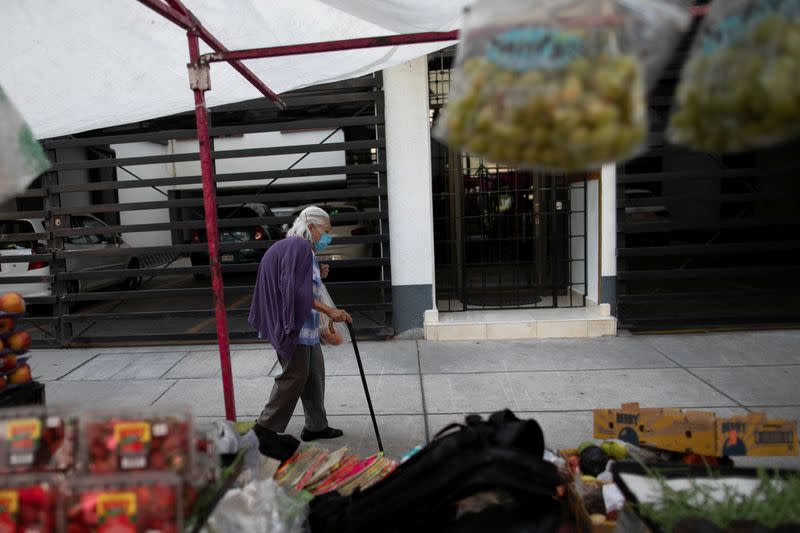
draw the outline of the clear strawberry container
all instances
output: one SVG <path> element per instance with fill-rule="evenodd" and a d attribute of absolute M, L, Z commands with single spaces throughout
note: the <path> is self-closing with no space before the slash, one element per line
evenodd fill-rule
<path fill-rule="evenodd" d="M 68 410 L 50 407 L 24 407 L 0 410 L 0 473 L 64 472 L 73 468 L 75 461 L 76 429 L 76 421 Z"/>
<path fill-rule="evenodd" d="M 117 472 L 154 471 L 169 471 L 182 474 L 190 471 L 194 460 L 194 433 L 191 412 L 187 408 L 178 410 L 121 410 L 88 412 L 80 417 L 80 437 L 79 460 L 82 471 L 93 474 L 105 474 Z"/>
<path fill-rule="evenodd" d="M 82 477 L 71 480 L 65 490 L 66 532 L 73 533 L 176 533 L 182 530 L 181 480 L 176 474 L 161 472 L 141 472 L 136 473 Z"/>

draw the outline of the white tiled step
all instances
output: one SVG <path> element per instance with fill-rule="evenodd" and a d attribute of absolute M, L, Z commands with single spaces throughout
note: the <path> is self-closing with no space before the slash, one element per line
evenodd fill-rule
<path fill-rule="evenodd" d="M 513 310 L 491 311 L 473 311 L 453 313 L 439 313 L 432 311 L 426 312 L 424 329 L 426 340 L 494 340 L 562 338 L 584 338 L 616 335 L 617 323 L 615 318 L 606 314 L 607 310 L 602 308 L 595 308 Z"/>

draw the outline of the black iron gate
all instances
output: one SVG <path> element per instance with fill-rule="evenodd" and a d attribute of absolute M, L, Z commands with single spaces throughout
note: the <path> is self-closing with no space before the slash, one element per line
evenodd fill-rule
<path fill-rule="evenodd" d="M 42 142 L 55 165 L 13 203 L 0 208 L 0 224 L 10 228 L 12 221 L 26 221 L 25 229 L 0 230 L 0 264 L 30 269 L 31 276 L 0 277 L 0 289 L 20 288 L 30 294 L 31 315 L 26 319 L 38 342 L 58 345 L 205 341 L 215 338 L 213 305 L 208 272 L 199 168 L 193 114 L 181 115 Z M 262 100 L 213 108 L 211 116 L 226 303 L 232 339 L 251 339 L 256 335 L 246 323 L 258 260 L 304 205 L 321 204 L 331 213 L 335 236 L 328 287 L 336 302 L 351 311 L 362 335 L 391 336 L 391 295 L 385 174 L 381 76 L 376 75 L 289 92 L 284 99 L 290 107 L 283 111 Z"/>
<path fill-rule="evenodd" d="M 800 168 L 797 156 L 800 140 L 770 149 L 724 156 L 696 152 L 669 145 L 663 139 L 674 91 L 692 39 L 689 35 L 650 98 L 651 132 L 649 150 L 640 157 L 618 167 L 618 316 L 621 327 L 634 330 L 661 330 L 675 328 L 712 328 L 738 326 L 756 327 L 800 323 L 800 310 L 796 303 L 800 290 L 800 188 L 797 178 Z"/>

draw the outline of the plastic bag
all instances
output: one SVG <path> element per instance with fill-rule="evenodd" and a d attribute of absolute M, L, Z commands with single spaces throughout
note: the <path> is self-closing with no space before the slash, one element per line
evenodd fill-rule
<path fill-rule="evenodd" d="M 7 198 L 20 193 L 39 175 L 50 167 L 50 163 L 43 150 L 25 121 L 0 87 L 0 203 Z"/>
<path fill-rule="evenodd" d="M 505 0 L 480 2 L 467 13 L 457 56 L 447 110 L 436 124 L 434 135 L 451 146 L 504 163 L 550 170 L 573 171 L 596 168 L 604 162 L 620 160 L 634 155 L 646 138 L 648 128 L 645 106 L 646 85 L 655 79 L 690 21 L 690 14 L 675 0 Z M 656 39 L 647 45 L 642 44 L 645 39 Z"/>
<path fill-rule="evenodd" d="M 347 342 L 351 342 L 351 338 L 347 326 L 344 322 L 334 322 L 327 315 L 320 313 L 321 322 L 319 332 L 321 345 L 336 346 Z M 321 284 L 321 292 L 320 301 L 330 307 L 336 307 L 324 284 Z"/>
<path fill-rule="evenodd" d="M 735 152 L 778 143 L 800 133 L 800 0 L 726 0 L 713 3 L 696 39 L 689 59 L 684 67 L 668 129 L 668 139 L 672 142 L 711 152 Z"/>
<path fill-rule="evenodd" d="M 272 478 L 250 482 L 243 487 L 229 490 L 218 504 L 208 521 L 208 526 L 204 531 L 220 533 L 237 533 L 245 531 L 277 533 L 299 533 L 304 532 L 310 494 L 289 492 L 278 486 Z"/>

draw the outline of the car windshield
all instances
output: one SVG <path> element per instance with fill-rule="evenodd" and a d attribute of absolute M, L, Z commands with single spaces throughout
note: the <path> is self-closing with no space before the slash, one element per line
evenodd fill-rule
<path fill-rule="evenodd" d="M 68 237 L 64 240 L 72 244 L 111 244 L 114 242 L 113 235 L 109 233 L 99 233 L 95 234 L 81 235 Z M 71 219 L 71 224 L 73 228 L 108 228 L 104 223 L 92 217 L 86 216 L 73 216 Z"/>

